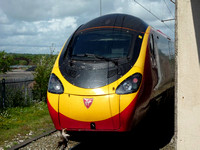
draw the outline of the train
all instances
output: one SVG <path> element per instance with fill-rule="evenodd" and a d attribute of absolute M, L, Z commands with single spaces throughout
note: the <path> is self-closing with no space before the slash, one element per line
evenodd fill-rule
<path fill-rule="evenodd" d="M 48 109 L 56 130 L 65 130 L 71 133 L 87 133 L 91 132 L 96 133 L 104 132 L 115 133 L 123 133 L 132 131 L 141 121 L 148 112 L 152 101 L 158 102 L 161 101 L 163 96 L 167 98 L 169 94 L 174 92 L 174 81 L 175 75 L 174 70 L 175 62 L 174 41 L 160 31 L 155 29 L 139 18 L 131 15 L 123 14 L 108 14 L 94 19 L 78 27 L 65 43 L 57 57 L 49 81 L 47 95 L 47 99 Z"/>

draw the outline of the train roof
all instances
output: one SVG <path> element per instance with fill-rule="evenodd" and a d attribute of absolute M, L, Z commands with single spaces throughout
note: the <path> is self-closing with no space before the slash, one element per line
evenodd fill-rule
<path fill-rule="evenodd" d="M 78 29 L 79 31 L 82 30 L 89 28 L 104 26 L 114 26 L 119 27 L 130 28 L 136 30 L 140 32 L 145 32 L 148 26 L 149 25 L 142 20 L 134 16 L 129 15 L 125 14 L 108 14 L 110 15 L 105 15 L 92 20 L 87 23 L 83 25 Z"/>

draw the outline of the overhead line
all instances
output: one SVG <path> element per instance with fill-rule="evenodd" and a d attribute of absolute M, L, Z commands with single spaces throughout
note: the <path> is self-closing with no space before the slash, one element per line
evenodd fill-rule
<path fill-rule="evenodd" d="M 157 19 L 163 23 L 170 31 L 175 32 L 171 29 L 170 28 L 166 23 L 165 23 L 161 21 L 163 20 L 158 17 L 153 13 L 141 4 L 135 0 L 134 1 L 143 8 Z"/>
<path fill-rule="evenodd" d="M 171 11 L 165 0 L 163 0 L 165 4 L 173 18 L 174 18 L 174 16 Z"/>
<path fill-rule="evenodd" d="M 166 23 L 165 23 L 161 21 L 164 25 L 165 24 L 166 27 L 173 32 L 175 31 L 171 29 L 170 28 Z"/>
<path fill-rule="evenodd" d="M 145 7 L 135 0 L 134 0 L 135 2 L 147 11 L 151 14 L 156 18 L 159 20 L 162 20 L 158 17 Z"/>
<path fill-rule="evenodd" d="M 169 21 L 172 21 L 176 19 L 173 18 L 171 19 L 167 19 L 163 20 L 165 19 L 161 20 L 161 22 Z"/>
<path fill-rule="evenodd" d="M 172 0 L 170 0 L 171 2 L 175 4 L 176 3 Z"/>

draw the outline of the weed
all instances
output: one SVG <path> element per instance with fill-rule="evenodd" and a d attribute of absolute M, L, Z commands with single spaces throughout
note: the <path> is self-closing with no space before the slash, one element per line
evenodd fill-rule
<path fill-rule="evenodd" d="M 0 146 L 6 147 L 6 143 L 3 141 L 12 141 L 12 139 L 14 139 L 13 143 L 18 142 L 21 140 L 27 139 L 27 136 L 30 137 L 43 133 L 45 129 L 45 131 L 49 130 L 53 128 L 53 124 L 49 115 L 46 103 L 42 102 L 41 102 L 33 104 L 29 107 L 23 107 L 9 108 L 0 113 Z M 18 136 L 18 141 L 17 140 L 16 136 L 17 138 Z"/>
<path fill-rule="evenodd" d="M 41 101 L 46 101 L 46 94 L 48 86 L 48 83 L 52 68 L 56 58 L 56 56 L 55 56 L 51 54 L 52 55 L 47 55 L 42 57 L 39 62 L 38 61 L 37 67 L 34 74 L 34 80 L 36 84 L 34 85 L 33 92 L 34 99 Z"/>

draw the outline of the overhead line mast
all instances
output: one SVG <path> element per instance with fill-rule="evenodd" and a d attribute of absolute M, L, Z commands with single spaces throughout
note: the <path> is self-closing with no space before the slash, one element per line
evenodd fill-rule
<path fill-rule="evenodd" d="M 100 16 L 102 16 L 102 1 L 100 0 Z"/>

